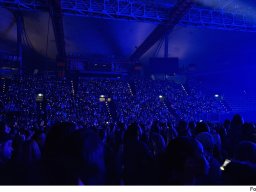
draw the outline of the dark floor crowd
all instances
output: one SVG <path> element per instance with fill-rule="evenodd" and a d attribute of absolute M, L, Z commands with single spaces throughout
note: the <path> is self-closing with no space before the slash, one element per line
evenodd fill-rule
<path fill-rule="evenodd" d="M 22 78 L 8 79 L 1 79 L 0 110 L 0 184 L 5 185 L 255 185 L 256 167 L 256 131 L 254 123 L 244 122 L 243 118 L 238 114 L 231 119 L 224 122 L 199 121 L 204 113 L 216 113 L 226 112 L 226 107 L 221 100 L 206 94 L 197 85 L 189 86 L 167 81 L 137 80 L 65 80 L 56 80 L 27 76 Z"/>

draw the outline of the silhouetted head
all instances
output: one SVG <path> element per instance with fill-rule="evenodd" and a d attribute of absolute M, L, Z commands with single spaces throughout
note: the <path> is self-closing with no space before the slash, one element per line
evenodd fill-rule
<path fill-rule="evenodd" d="M 59 154 L 63 152 L 64 148 L 63 149 L 63 144 L 65 143 L 67 138 L 69 137 L 71 133 L 75 132 L 76 128 L 75 124 L 68 122 L 59 122 L 61 123 L 56 123 L 56 124 L 52 126 L 46 138 L 45 145 L 45 150 L 44 157 L 47 158 L 57 157 Z"/>
<path fill-rule="evenodd" d="M 224 128 L 228 130 L 230 127 L 230 123 L 232 122 L 228 119 L 226 119 L 223 124 L 224 127 L 226 127 Z"/>
<path fill-rule="evenodd" d="M 177 131 L 179 136 L 190 136 L 191 134 L 189 129 L 188 126 L 187 122 L 183 120 L 180 120 L 177 126 Z"/>
<path fill-rule="evenodd" d="M 242 126 L 244 122 L 244 121 L 241 115 L 239 114 L 235 114 L 232 119 L 231 124 L 232 125 L 238 126 Z"/>
<path fill-rule="evenodd" d="M 197 179 L 208 174 L 209 166 L 208 162 L 205 157 L 203 148 L 200 142 L 190 137 L 180 137 L 170 142 L 167 148 L 166 153 L 166 157 L 167 169 L 169 173 L 170 179 L 169 179 L 172 184 L 195 184 Z"/>
<path fill-rule="evenodd" d="M 159 133 L 160 130 L 158 121 L 154 121 L 151 127 L 151 131 L 154 132 Z"/>
<path fill-rule="evenodd" d="M 256 163 L 256 144 L 252 142 L 248 141 L 244 141 L 240 142 L 235 150 L 234 155 L 234 157 L 236 160 L 249 162 L 254 163 Z"/>
<path fill-rule="evenodd" d="M 256 142 L 256 129 L 254 124 L 250 123 L 244 123 L 242 127 L 242 132 L 244 141 L 245 140 L 249 140 L 253 142 Z"/>
<path fill-rule="evenodd" d="M 9 134 L 11 131 L 11 129 L 8 124 L 3 121 L 1 121 L 0 124 L 0 134 Z"/>
<path fill-rule="evenodd" d="M 73 177 L 85 184 L 93 185 L 104 184 L 105 176 L 104 148 L 103 144 L 97 134 L 93 131 L 89 129 L 80 129 L 75 132 L 70 136 L 65 144 L 66 154 L 65 152 L 64 157 L 66 162 L 66 166 L 70 168 L 70 174 L 73 174 Z"/>
<path fill-rule="evenodd" d="M 130 125 L 129 126 L 124 135 L 124 141 L 127 142 L 134 140 L 138 140 L 140 139 L 142 134 L 142 130 L 141 129 L 137 123 L 133 123 Z"/>
<path fill-rule="evenodd" d="M 209 154 L 213 154 L 214 146 L 214 142 L 213 138 L 211 134 L 207 132 L 201 132 L 203 133 L 199 133 L 196 137 L 197 140 L 202 144 L 204 148 Z"/>
<path fill-rule="evenodd" d="M 205 122 L 201 122 L 197 123 L 195 130 L 196 134 L 198 134 L 204 132 L 210 132 L 210 130 L 208 126 Z"/>
<path fill-rule="evenodd" d="M 10 160 L 12 158 L 13 150 L 13 142 L 12 138 L 5 134 L 1 134 L 0 137 L 0 160 L 3 162 Z"/>
<path fill-rule="evenodd" d="M 190 129 L 193 134 L 194 134 L 195 128 L 196 126 L 194 121 L 190 121 L 188 124 L 188 128 Z"/>

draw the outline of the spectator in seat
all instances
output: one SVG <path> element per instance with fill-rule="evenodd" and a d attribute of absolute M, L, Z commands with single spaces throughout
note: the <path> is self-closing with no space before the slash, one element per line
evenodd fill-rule
<path fill-rule="evenodd" d="M 13 147 L 12 145 L 13 141 L 11 137 L 10 139 L 10 136 L 6 134 L 2 134 L 1 132 L 0 137 L 0 184 L 4 185 L 8 185 L 12 184 L 12 170 L 13 172 L 10 162 L 12 161 L 10 161 L 12 157 L 13 151 Z"/>
<path fill-rule="evenodd" d="M 153 161 L 153 156 L 147 145 L 141 141 L 142 130 L 141 129 L 138 125 L 137 123 L 134 123 L 130 125 L 125 133 L 124 138 L 124 156 L 123 154 L 124 162 L 124 183 L 127 185 L 140 185 L 153 184 L 154 180 L 152 176 L 154 175 L 154 169 L 152 159 Z"/>
<path fill-rule="evenodd" d="M 186 121 L 182 120 L 180 121 L 179 122 L 177 128 L 178 136 L 191 136 L 191 134 L 190 130 Z"/>
<path fill-rule="evenodd" d="M 223 177 L 224 183 L 226 185 L 255 185 L 256 183 L 255 179 L 256 175 L 256 165 L 251 163 L 240 161 L 233 160 L 225 166 L 222 166 L 223 174 L 222 173 Z"/>
<path fill-rule="evenodd" d="M 205 184 L 214 185 L 220 185 L 221 183 L 221 173 L 220 168 L 221 164 L 220 163 L 214 156 L 214 146 L 215 146 L 213 137 L 210 133 L 206 132 L 202 132 L 197 135 L 196 138 L 203 146 L 204 148 L 205 155 L 209 163 L 209 165 L 210 167 L 208 176 L 203 178 L 203 180 Z"/>
<path fill-rule="evenodd" d="M 201 184 L 202 177 L 207 176 L 209 171 L 209 164 L 204 154 L 204 150 L 202 144 L 195 139 L 188 137 L 180 137 L 170 142 L 167 148 L 166 153 L 164 171 L 163 171 L 165 179 L 163 184 L 174 185 L 194 185 Z"/>
<path fill-rule="evenodd" d="M 248 141 L 243 141 L 239 143 L 236 149 L 234 154 L 234 158 L 237 160 L 242 161 L 253 163 L 256 163 L 256 144 L 252 142 Z"/>
<path fill-rule="evenodd" d="M 105 149 L 103 143 L 93 130 L 89 129 L 80 129 L 75 132 L 69 137 L 64 145 L 65 149 L 64 158 L 64 164 L 74 183 L 72 184 L 87 185 L 102 185 L 106 184 L 106 176 L 105 153 Z"/>

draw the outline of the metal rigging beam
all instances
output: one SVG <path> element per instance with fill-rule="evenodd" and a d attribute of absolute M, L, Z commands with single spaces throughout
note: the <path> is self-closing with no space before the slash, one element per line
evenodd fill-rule
<path fill-rule="evenodd" d="M 171 3 L 165 3 L 165 1 L 127 0 L 61 0 L 61 6 L 64 15 L 74 15 L 88 17 L 92 17 L 108 19 L 116 19 L 138 21 L 142 22 L 161 23 L 167 21 L 171 9 L 174 5 Z M 208 8 L 197 6 L 192 8 L 179 23 L 179 25 L 192 26 L 222 30 L 232 30 L 250 32 L 256 32 L 256 20 L 245 14 L 243 10 L 234 11 L 232 7 L 237 7 L 236 0 L 203 0 L 208 3 L 214 1 L 216 5 L 212 8 Z M 3 7 L 11 9 L 34 10 L 48 11 L 47 0 L 0 0 L 0 7 Z"/>
<path fill-rule="evenodd" d="M 179 0 L 176 5 L 172 8 L 169 16 L 169 20 L 166 22 L 162 24 L 159 24 L 154 30 L 145 40 L 136 50 L 131 56 L 130 58 L 133 60 L 137 60 L 138 59 L 146 53 L 155 43 L 167 33 L 171 31 L 182 18 L 185 14 L 191 7 L 193 4 L 193 0 Z"/>

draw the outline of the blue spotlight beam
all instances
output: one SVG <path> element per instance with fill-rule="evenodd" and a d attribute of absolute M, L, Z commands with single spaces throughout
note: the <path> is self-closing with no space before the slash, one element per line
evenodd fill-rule
<path fill-rule="evenodd" d="M 61 3 L 62 10 L 64 15 L 72 15 L 110 19 L 128 20 L 155 23 L 162 23 L 167 21 L 171 9 L 174 5 L 171 3 L 167 3 L 163 1 L 126 0 L 62 0 Z M 178 25 L 189 26 L 193 26 L 203 28 L 208 28 L 220 30 L 245 31 L 246 32 L 256 32 L 256 20 L 243 14 L 230 11 L 225 11 L 226 4 L 223 2 L 223 6 L 216 9 L 206 8 L 197 6 L 192 8 L 183 18 Z M 0 7 L 12 9 L 35 10 L 48 11 L 46 0 L 0 0 Z"/>

